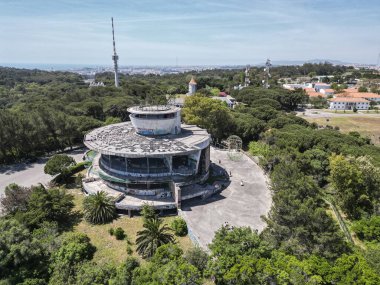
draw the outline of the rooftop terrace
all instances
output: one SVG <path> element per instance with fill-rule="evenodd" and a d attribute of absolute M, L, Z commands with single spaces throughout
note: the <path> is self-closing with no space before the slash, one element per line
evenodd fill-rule
<path fill-rule="evenodd" d="M 157 105 L 153 106 L 135 106 L 128 108 L 128 112 L 135 114 L 165 114 L 172 113 L 176 112 L 180 110 L 180 108 L 174 106 L 168 105 Z"/>
<path fill-rule="evenodd" d="M 158 156 L 167 155 L 184 154 L 199 150 L 207 146 L 210 140 L 210 135 L 205 130 L 193 125 L 181 124 L 181 133 L 176 135 L 172 134 L 159 136 L 145 136 L 137 134 L 130 121 L 121 123 L 115 124 L 95 129 L 86 135 L 84 139 L 84 143 L 87 147 L 100 153 L 105 154 L 127 157 Z"/>

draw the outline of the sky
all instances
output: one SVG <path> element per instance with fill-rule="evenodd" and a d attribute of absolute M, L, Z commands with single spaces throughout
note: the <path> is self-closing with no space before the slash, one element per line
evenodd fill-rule
<path fill-rule="evenodd" d="M 106 0 L 102 1 L 76 0 L 0 0 L 0 63 L 15 63 L 112 65 L 112 42 L 111 17 L 114 17 L 116 45 L 120 65 L 240 65 L 264 63 L 267 57 L 274 61 L 322 59 L 340 60 L 346 62 L 376 64 L 380 51 L 380 0 L 205 0 Z"/>

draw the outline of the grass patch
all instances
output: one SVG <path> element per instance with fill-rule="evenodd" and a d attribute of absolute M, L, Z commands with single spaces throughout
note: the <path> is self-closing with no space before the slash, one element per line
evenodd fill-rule
<path fill-rule="evenodd" d="M 78 225 L 74 227 L 74 231 L 84 233 L 89 236 L 91 242 L 97 249 L 97 250 L 94 256 L 94 261 L 100 265 L 111 264 L 117 265 L 124 261 L 129 256 L 127 252 L 129 244 L 133 251 L 132 255 L 138 258 L 142 263 L 146 262 L 136 253 L 136 247 L 135 242 L 138 231 L 142 229 L 143 223 L 142 217 L 134 217 L 130 218 L 127 216 L 122 216 L 111 223 L 103 225 L 92 225 L 83 220 Z M 84 198 L 84 194 L 76 189 L 68 191 L 74 195 L 75 210 L 82 210 L 82 203 Z M 189 248 L 194 247 L 189 237 L 185 236 L 186 237 L 176 237 L 177 242 L 185 253 Z M 120 227 L 125 231 L 127 238 L 123 240 L 118 240 L 109 234 L 109 229 Z M 165 217 L 163 218 L 166 224 L 170 226 L 171 222 L 177 217 L 173 216 L 174 217 Z"/>
<path fill-rule="evenodd" d="M 359 132 L 362 136 L 370 138 L 372 142 L 376 145 L 380 145 L 380 117 L 376 116 L 370 117 L 366 116 L 362 116 L 359 114 L 356 116 L 334 117 L 324 118 L 319 118 L 303 117 L 308 121 L 312 123 L 314 122 L 318 124 L 324 126 L 329 125 L 334 127 L 337 126 L 339 127 L 341 132 L 346 133 L 353 131 Z"/>

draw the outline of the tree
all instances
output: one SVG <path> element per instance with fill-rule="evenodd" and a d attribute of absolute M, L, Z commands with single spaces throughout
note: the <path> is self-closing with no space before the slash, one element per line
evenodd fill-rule
<path fill-rule="evenodd" d="M 83 204 L 84 218 L 89 222 L 93 224 L 104 224 L 112 221 L 116 216 L 116 209 L 114 200 L 103 191 L 99 191 L 94 194 L 89 195 L 84 199 Z"/>
<path fill-rule="evenodd" d="M 193 247 L 188 250 L 185 254 L 184 257 L 187 261 L 188 262 L 194 266 L 202 273 L 204 272 L 204 271 L 207 267 L 208 258 L 208 254 L 201 248 L 197 246 L 198 247 Z"/>
<path fill-rule="evenodd" d="M 182 113 L 184 121 L 188 124 L 194 124 L 202 128 L 206 128 L 211 135 L 216 138 L 223 138 L 229 136 L 229 130 L 232 125 L 232 118 L 229 110 L 227 106 L 221 101 L 195 95 L 190 97 L 186 98 L 184 107 Z"/>
<path fill-rule="evenodd" d="M 372 216 L 371 218 L 367 219 L 362 219 L 354 223 L 352 229 L 358 236 L 360 239 L 368 241 L 375 241 L 380 242 L 380 216 Z"/>
<path fill-rule="evenodd" d="M 240 283 L 236 280 L 230 283 L 231 277 L 228 277 L 233 267 L 243 259 L 257 260 L 261 258 L 268 258 L 270 255 L 270 248 L 268 243 L 260 238 L 257 232 L 248 227 L 242 227 L 236 228 L 225 225 L 216 232 L 213 240 L 209 247 L 211 251 L 210 260 L 206 271 L 206 275 L 215 278 L 217 284 L 246 284 L 244 283 Z"/>
<path fill-rule="evenodd" d="M 273 193 L 273 201 L 271 209 L 267 217 L 264 218 L 268 226 L 264 230 L 262 234 L 272 245 L 283 250 L 287 253 L 298 257 L 302 257 L 314 254 L 330 259 L 334 259 L 342 253 L 349 250 L 347 244 L 343 239 L 343 235 L 339 230 L 337 223 L 326 213 L 325 206 L 320 196 L 320 190 L 312 178 L 302 173 L 295 162 L 291 161 L 283 161 L 275 166 L 274 170 L 271 175 L 271 186 Z"/>
<path fill-rule="evenodd" d="M 331 271 L 329 278 L 332 284 L 380 284 L 380 276 L 372 269 L 361 255 L 357 254 L 348 255 L 344 254 L 341 257 L 337 259 Z"/>
<path fill-rule="evenodd" d="M 178 217 L 174 219 L 171 224 L 171 227 L 174 231 L 175 235 L 179 236 L 183 236 L 187 235 L 188 231 L 186 221 L 182 218 Z"/>
<path fill-rule="evenodd" d="M 144 220 L 144 222 L 155 217 L 156 217 L 156 215 L 155 210 L 153 206 L 147 203 L 144 203 L 141 210 L 141 215 L 143 216 Z"/>
<path fill-rule="evenodd" d="M 26 211 L 28 203 L 32 190 L 31 188 L 20 186 L 14 183 L 7 186 L 6 187 L 4 193 L 5 194 L 1 199 L 1 207 L 4 213 L 9 214 L 13 214 L 18 211 Z"/>
<path fill-rule="evenodd" d="M 61 244 L 57 251 L 53 254 L 52 259 L 51 268 L 52 274 L 49 283 L 53 285 L 75 284 L 76 279 L 78 271 L 82 266 L 84 262 L 91 260 L 96 249 L 90 242 L 90 239 L 84 233 L 78 233 L 70 232 L 64 234 L 61 238 Z"/>
<path fill-rule="evenodd" d="M 137 252 L 144 258 L 148 258 L 153 256 L 159 246 L 169 243 L 174 243 L 174 236 L 170 233 L 171 229 L 166 225 L 162 225 L 163 220 L 156 216 L 149 219 L 144 222 L 143 226 L 145 230 L 138 231 L 137 236 L 136 242 L 137 246 Z"/>
<path fill-rule="evenodd" d="M 368 92 L 368 89 L 366 87 L 362 86 L 361 85 L 358 89 L 359 92 Z"/>
<path fill-rule="evenodd" d="M 111 265 L 103 265 L 101 266 L 93 262 L 84 262 L 80 267 L 77 272 L 76 277 L 75 284 L 86 285 L 100 285 L 109 284 L 109 281 L 114 277 L 116 273 L 116 269 Z M 124 284 L 126 283 L 121 283 Z"/>
<path fill-rule="evenodd" d="M 83 107 L 87 116 L 90 116 L 96 119 L 103 119 L 104 115 L 103 112 L 103 108 L 102 104 L 98 102 L 91 101 L 89 102 L 84 103 Z"/>
<path fill-rule="evenodd" d="M 110 280 L 110 285 L 131 285 L 133 280 L 133 271 L 140 266 L 139 262 L 136 258 L 132 257 L 129 257 L 117 268 L 116 275 L 113 279 Z"/>
<path fill-rule="evenodd" d="M 50 158 L 47 162 L 44 168 L 44 171 L 46 174 L 55 175 L 66 172 L 69 166 L 75 164 L 75 160 L 71 157 L 67 155 L 61 154 L 57 154 Z"/>
<path fill-rule="evenodd" d="M 70 224 L 70 220 L 72 220 L 72 210 L 74 206 L 73 199 L 74 199 L 73 195 L 67 194 L 65 190 L 56 188 L 47 189 L 41 185 L 36 187 L 32 187 L 32 191 L 28 203 L 27 210 L 24 212 L 20 212 L 14 217 L 29 227 L 29 228 L 34 229 L 38 227 L 45 222 L 57 222 L 60 227 L 64 227 Z"/>
<path fill-rule="evenodd" d="M 152 258 L 150 263 L 147 266 L 136 269 L 133 276 L 133 284 L 139 285 L 152 284 L 177 284 L 192 285 L 201 284 L 201 275 L 197 268 L 186 261 L 182 256 L 183 252 L 177 245 L 169 243 L 159 247 Z"/>
<path fill-rule="evenodd" d="M 47 262 L 45 252 L 42 246 L 38 240 L 31 235 L 30 231 L 25 226 L 13 219 L 0 219 L 0 280 L 5 279 L 9 281 L 9 284 L 17 284 L 27 278 L 40 278 L 46 277 L 46 270 Z"/>
<path fill-rule="evenodd" d="M 262 156 L 266 157 L 269 153 L 270 148 L 269 145 L 262 142 L 257 142 L 253 141 L 249 143 L 249 151 L 251 155 L 258 156 Z"/>
<path fill-rule="evenodd" d="M 365 213 L 372 213 L 380 195 L 380 169 L 373 166 L 373 165 L 368 157 L 361 157 L 357 158 L 351 157 L 346 158 L 341 155 L 333 155 L 330 159 L 330 178 L 333 186 L 336 191 L 336 196 L 339 204 L 349 217 L 354 219 L 358 219 Z"/>

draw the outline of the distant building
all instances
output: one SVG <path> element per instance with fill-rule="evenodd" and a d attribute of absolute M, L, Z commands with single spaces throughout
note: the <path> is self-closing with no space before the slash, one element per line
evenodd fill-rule
<path fill-rule="evenodd" d="M 320 93 L 324 94 L 328 96 L 329 95 L 333 95 L 334 94 L 334 90 L 330 88 L 331 89 L 320 89 Z"/>
<path fill-rule="evenodd" d="M 194 78 L 195 77 L 192 77 L 188 85 L 188 95 L 192 95 L 196 93 L 197 88 L 197 84 Z"/>
<path fill-rule="evenodd" d="M 331 85 L 330 84 L 322 83 L 315 83 L 313 87 L 314 87 L 315 91 L 320 92 L 321 89 L 330 89 L 331 87 Z"/>
<path fill-rule="evenodd" d="M 224 95 L 215 96 L 211 97 L 212 99 L 219 100 L 226 103 L 227 104 L 229 108 L 234 108 L 234 107 L 237 103 L 236 99 L 229 95 L 224 92 L 220 92 Z"/>
<path fill-rule="evenodd" d="M 349 88 L 351 89 L 346 89 L 345 88 L 344 93 L 337 93 L 335 97 L 343 98 L 341 97 L 349 98 L 361 98 L 366 99 L 366 100 L 375 102 L 379 104 L 380 102 L 380 95 L 375 93 L 369 92 L 358 92 L 358 90 L 354 88 Z"/>
<path fill-rule="evenodd" d="M 310 98 L 314 97 L 317 98 L 317 97 L 326 98 L 327 96 L 327 95 L 321 92 L 318 92 L 313 88 L 306 87 L 308 88 L 303 88 L 306 93 L 309 97 Z"/>
<path fill-rule="evenodd" d="M 305 85 L 303 84 L 293 83 L 287 83 L 289 84 L 284 84 L 281 86 L 285 89 L 290 90 L 300 89 L 305 88 Z"/>
<path fill-rule="evenodd" d="M 106 85 L 102 82 L 98 82 L 92 81 L 91 83 L 90 81 L 89 87 L 103 87 Z"/>
<path fill-rule="evenodd" d="M 329 109 L 338 110 L 352 110 L 355 108 L 359 110 L 368 110 L 370 106 L 370 101 L 367 100 L 362 98 L 342 97 L 336 97 L 336 98 L 329 99 L 330 103 Z"/>

